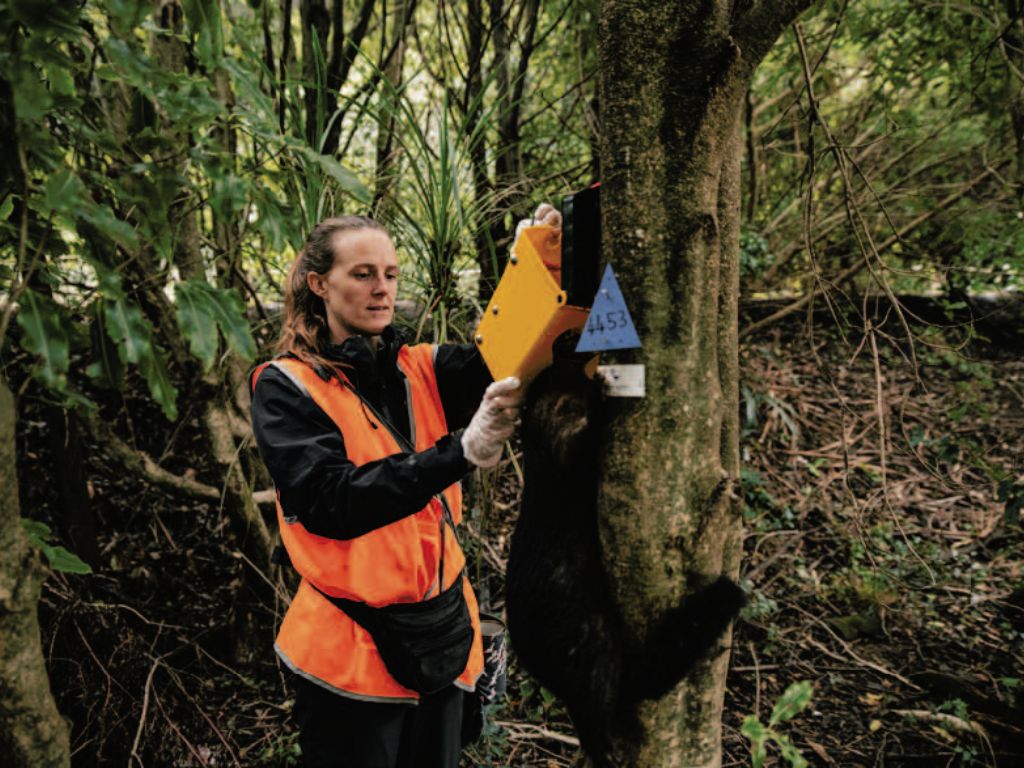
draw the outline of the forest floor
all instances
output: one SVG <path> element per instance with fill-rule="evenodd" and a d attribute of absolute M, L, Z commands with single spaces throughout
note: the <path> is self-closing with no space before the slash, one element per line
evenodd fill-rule
<path fill-rule="evenodd" d="M 724 719 L 724 766 L 750 766 L 750 747 L 740 728 L 750 715 L 767 725 L 782 691 L 803 679 L 814 685 L 810 705 L 773 729 L 788 738 L 810 764 L 833 766 L 1024 766 L 1024 536 L 1024 360 L 977 344 L 961 350 L 917 344 L 917 375 L 898 346 L 851 331 L 848 343 L 819 328 L 812 335 L 795 323 L 748 341 L 741 352 L 745 555 L 741 576 L 752 599 L 734 634 Z M 246 663 L 234 662 L 231 617 L 246 565 L 236 553 L 218 504 L 174 497 L 129 475 L 94 444 L 85 451 L 91 503 L 100 531 L 101 567 L 92 575 L 53 574 L 44 587 L 41 616 L 52 685 L 62 712 L 73 722 L 74 765 L 219 766 L 297 766 L 288 677 L 272 657 L 273 624 L 283 615 L 286 589 L 266 608 L 266 628 L 248 645 L 266 650 Z M 570 766 L 576 758 L 572 729 L 559 702 L 518 670 L 513 657 L 507 697 L 492 712 L 484 736 L 464 753 L 464 766 Z M 483 604 L 500 613 L 503 572 L 518 499 L 514 471 L 471 487 L 464 540 Z M 24 513 L 46 521 L 57 503 L 43 421 L 31 396 L 22 398 L 19 472 Z M 141 397 L 121 404 L 110 417 L 157 456 L 176 473 L 204 474 L 177 431 L 171 440 Z M 767 764 L 784 765 L 773 742 Z"/>

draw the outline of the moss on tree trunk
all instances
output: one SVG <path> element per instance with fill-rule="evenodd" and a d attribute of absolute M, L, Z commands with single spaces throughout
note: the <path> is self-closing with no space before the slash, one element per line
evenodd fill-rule
<path fill-rule="evenodd" d="M 688 576 L 737 575 L 739 565 L 738 345 L 737 332 L 740 199 L 740 117 L 751 74 L 780 31 L 808 2 L 749 3 L 711 2 L 649 3 L 604 1 L 599 32 L 601 124 L 602 206 L 604 256 L 612 262 L 644 347 L 640 351 L 618 353 L 619 360 L 645 364 L 648 393 L 644 399 L 611 401 L 599 507 L 604 558 L 612 593 L 632 644 L 640 647 L 654 619 L 679 602 L 694 585 Z M 729 654 L 723 653 L 700 666 L 665 698 L 640 704 L 638 732 L 625 721 L 615 737 L 617 759 L 623 766 L 719 766 L 722 705 Z"/>
<path fill-rule="evenodd" d="M 21 524 L 16 467 L 15 434 L 16 413 L 14 399 L 4 380 L 0 377 L 0 466 L 4 475 L 0 486 L 0 550 L 4 553 L 0 563 L 0 766 L 70 766 L 68 727 L 57 710 L 51 692 L 41 646 L 37 607 L 45 570 L 38 553 L 31 548 Z"/>

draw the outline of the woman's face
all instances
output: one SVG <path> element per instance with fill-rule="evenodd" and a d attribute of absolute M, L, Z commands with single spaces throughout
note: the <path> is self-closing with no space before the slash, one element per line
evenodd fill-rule
<path fill-rule="evenodd" d="M 332 268 L 325 274 L 309 273 L 306 279 L 310 289 L 324 301 L 332 342 L 337 344 L 354 335 L 378 336 L 393 319 L 399 270 L 396 252 L 389 236 L 381 230 L 365 228 L 336 232 L 333 239 L 334 259 Z"/>

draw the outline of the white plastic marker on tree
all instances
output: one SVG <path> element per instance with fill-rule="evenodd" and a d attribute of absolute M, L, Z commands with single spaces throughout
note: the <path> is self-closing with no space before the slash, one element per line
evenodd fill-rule
<path fill-rule="evenodd" d="M 610 263 L 606 268 L 576 350 L 578 352 L 593 352 L 639 348 L 641 344 Z M 645 397 L 645 370 L 643 365 L 638 364 L 598 365 L 598 375 L 604 382 L 605 394 L 610 397 Z"/>
<path fill-rule="evenodd" d="M 611 365 L 598 365 L 597 374 L 603 382 L 605 394 L 610 397 L 645 397 L 645 367 L 641 364 L 613 364 Z"/>

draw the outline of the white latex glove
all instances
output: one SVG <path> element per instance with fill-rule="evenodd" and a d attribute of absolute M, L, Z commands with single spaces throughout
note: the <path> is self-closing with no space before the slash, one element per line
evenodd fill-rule
<path fill-rule="evenodd" d="M 511 437 L 518 422 L 519 410 L 522 403 L 522 394 L 519 390 L 520 382 L 518 378 L 510 377 L 492 383 L 485 392 L 480 405 L 462 436 L 461 440 L 465 457 L 473 465 L 485 468 L 492 467 L 498 463 L 504 442 Z"/>
<path fill-rule="evenodd" d="M 522 230 L 528 227 L 540 225 L 547 225 L 552 227 L 555 231 L 552 235 L 553 238 L 560 237 L 562 225 L 562 216 L 559 210 L 558 210 L 550 204 L 545 202 L 540 205 L 535 212 L 532 218 L 523 220 L 518 223 L 516 229 L 516 238 L 517 240 Z"/>

